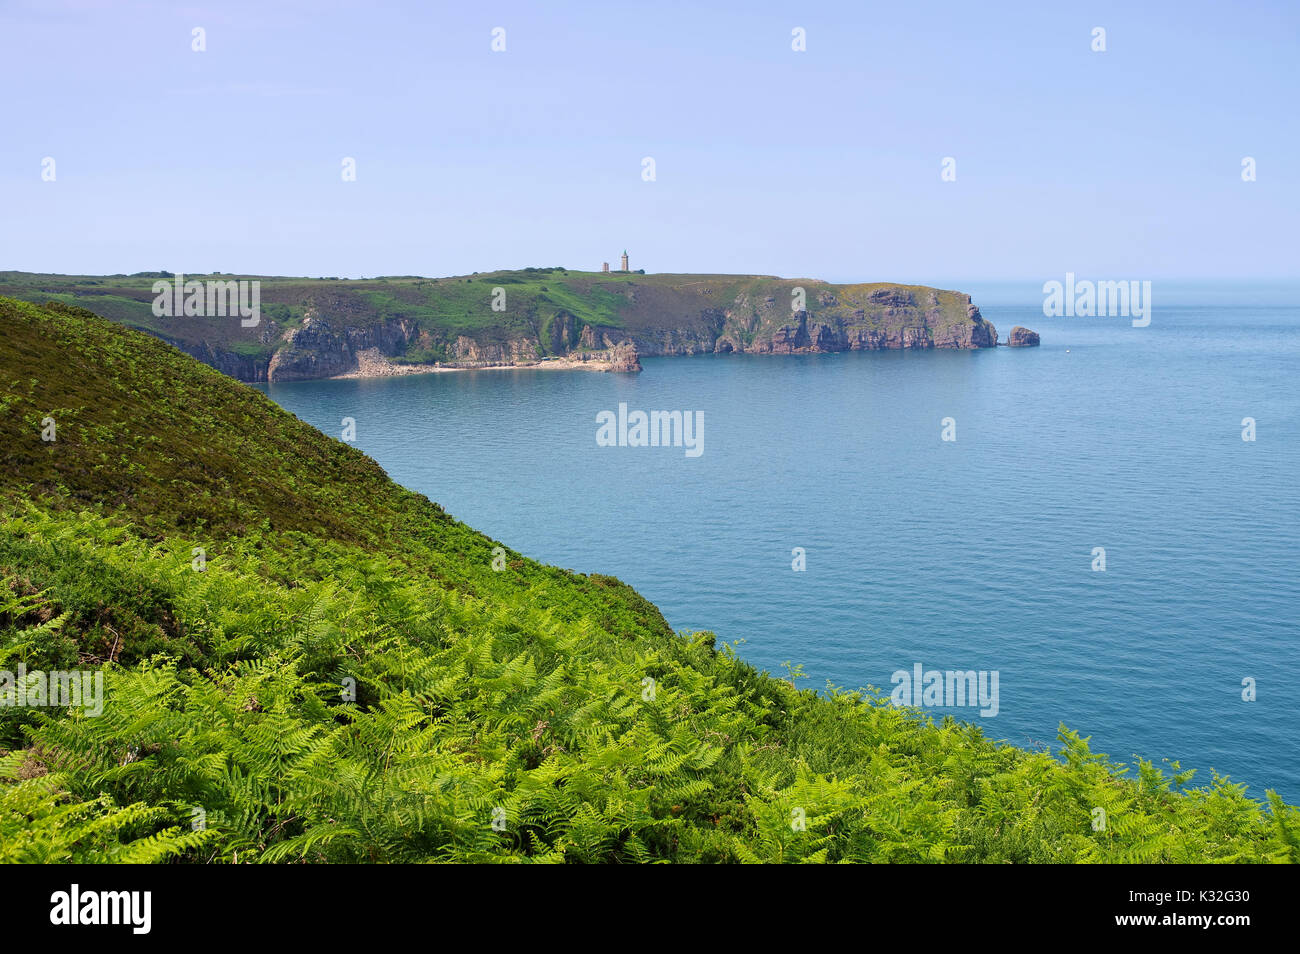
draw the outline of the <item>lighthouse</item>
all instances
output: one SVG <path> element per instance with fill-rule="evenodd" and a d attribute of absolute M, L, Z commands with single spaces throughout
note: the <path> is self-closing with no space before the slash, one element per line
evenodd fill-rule
<path fill-rule="evenodd" d="M 630 271 L 629 264 L 628 254 L 625 248 L 621 258 L 621 271 L 626 272 Z"/>

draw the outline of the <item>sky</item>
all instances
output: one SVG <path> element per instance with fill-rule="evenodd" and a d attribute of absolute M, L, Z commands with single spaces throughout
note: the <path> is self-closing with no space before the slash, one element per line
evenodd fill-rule
<path fill-rule="evenodd" d="M 447 275 L 536 265 L 595 270 L 627 249 L 634 269 L 937 284 L 1050 278 L 1247 280 L 1300 278 L 1300 2 L 762 3 L 344 3 L 314 0 L 174 4 L 141 0 L 0 0 L 0 269 L 87 274 L 160 270 L 318 276 Z M 1255 159 L 1256 181 L 1242 181 L 1243 158 Z M 1095 27 L 1105 29 L 1105 52 L 1093 50 Z M 792 50 L 795 28 L 804 30 L 806 50 Z M 491 49 L 496 28 L 504 29 L 505 51 Z M 355 160 L 355 181 L 343 181 L 346 158 Z M 206 50 L 192 49 L 200 27 Z"/>

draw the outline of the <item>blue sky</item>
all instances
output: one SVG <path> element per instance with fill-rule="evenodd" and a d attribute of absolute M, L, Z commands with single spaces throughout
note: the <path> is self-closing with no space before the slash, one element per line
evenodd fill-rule
<path fill-rule="evenodd" d="M 1057 278 L 1067 271 L 1100 278 L 1294 279 L 1300 270 L 1299 3 L 840 3 L 477 3 L 473 4 L 286 2 L 198 4 L 80 0 L 0 1 L 0 80 L 6 93 L 0 136 L 0 269 L 89 273 L 155 270 L 317 275 L 448 274 L 537 264 L 596 269 L 628 247 L 634 268 L 936 283 Z M 1255 157 L 1258 181 L 1241 182 L 1242 157 Z M 791 51 L 792 28 L 807 30 L 807 52 Z M 1107 52 L 1089 49 L 1095 26 L 1106 28 Z M 357 181 L 341 181 L 342 158 L 356 158 Z M 940 181 L 943 157 L 956 159 L 956 182 Z M 191 51 L 192 28 L 206 30 L 207 52 Z M 495 26 L 506 28 L 506 52 L 490 51 Z M 41 181 L 43 158 L 55 158 L 56 181 Z M 642 181 L 644 156 L 655 158 L 656 181 Z"/>

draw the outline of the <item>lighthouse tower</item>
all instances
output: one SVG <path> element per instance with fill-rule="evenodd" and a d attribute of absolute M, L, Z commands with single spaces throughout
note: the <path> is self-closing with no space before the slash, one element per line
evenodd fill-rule
<path fill-rule="evenodd" d="M 628 254 L 625 248 L 621 258 L 621 269 L 624 273 L 629 271 L 629 263 Z"/>

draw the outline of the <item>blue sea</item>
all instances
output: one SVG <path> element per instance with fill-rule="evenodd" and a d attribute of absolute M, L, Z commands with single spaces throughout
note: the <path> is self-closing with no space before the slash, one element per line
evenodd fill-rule
<path fill-rule="evenodd" d="M 432 498 L 461 520 L 533 558 L 575 570 L 617 575 L 657 604 L 679 630 L 710 629 L 756 666 L 784 675 L 783 663 L 804 667 L 802 686 L 893 689 L 893 673 L 923 669 L 997 672 L 997 714 L 974 707 L 934 707 L 931 712 L 980 723 L 988 735 L 1022 746 L 1055 745 L 1060 722 L 1118 761 L 1175 759 L 1206 783 L 1214 772 L 1300 802 L 1300 297 L 1287 288 L 1156 287 L 1151 325 L 1135 329 L 1127 318 L 1044 318 L 1036 287 L 965 287 L 1004 339 L 1016 323 L 1041 332 L 1039 349 L 647 358 L 641 375 L 518 370 L 276 384 L 265 389 L 275 401 L 325 432 L 339 437 L 344 416 L 356 420 L 356 443 L 399 482 Z M 630 410 L 703 412 L 703 454 L 690 458 L 682 447 L 598 447 L 596 416 L 622 403 Z M 1244 418 L 1255 419 L 1255 441 L 1242 440 Z M 956 440 L 942 440 L 943 419 L 952 418 Z M 800 547 L 807 568 L 792 569 Z"/>

